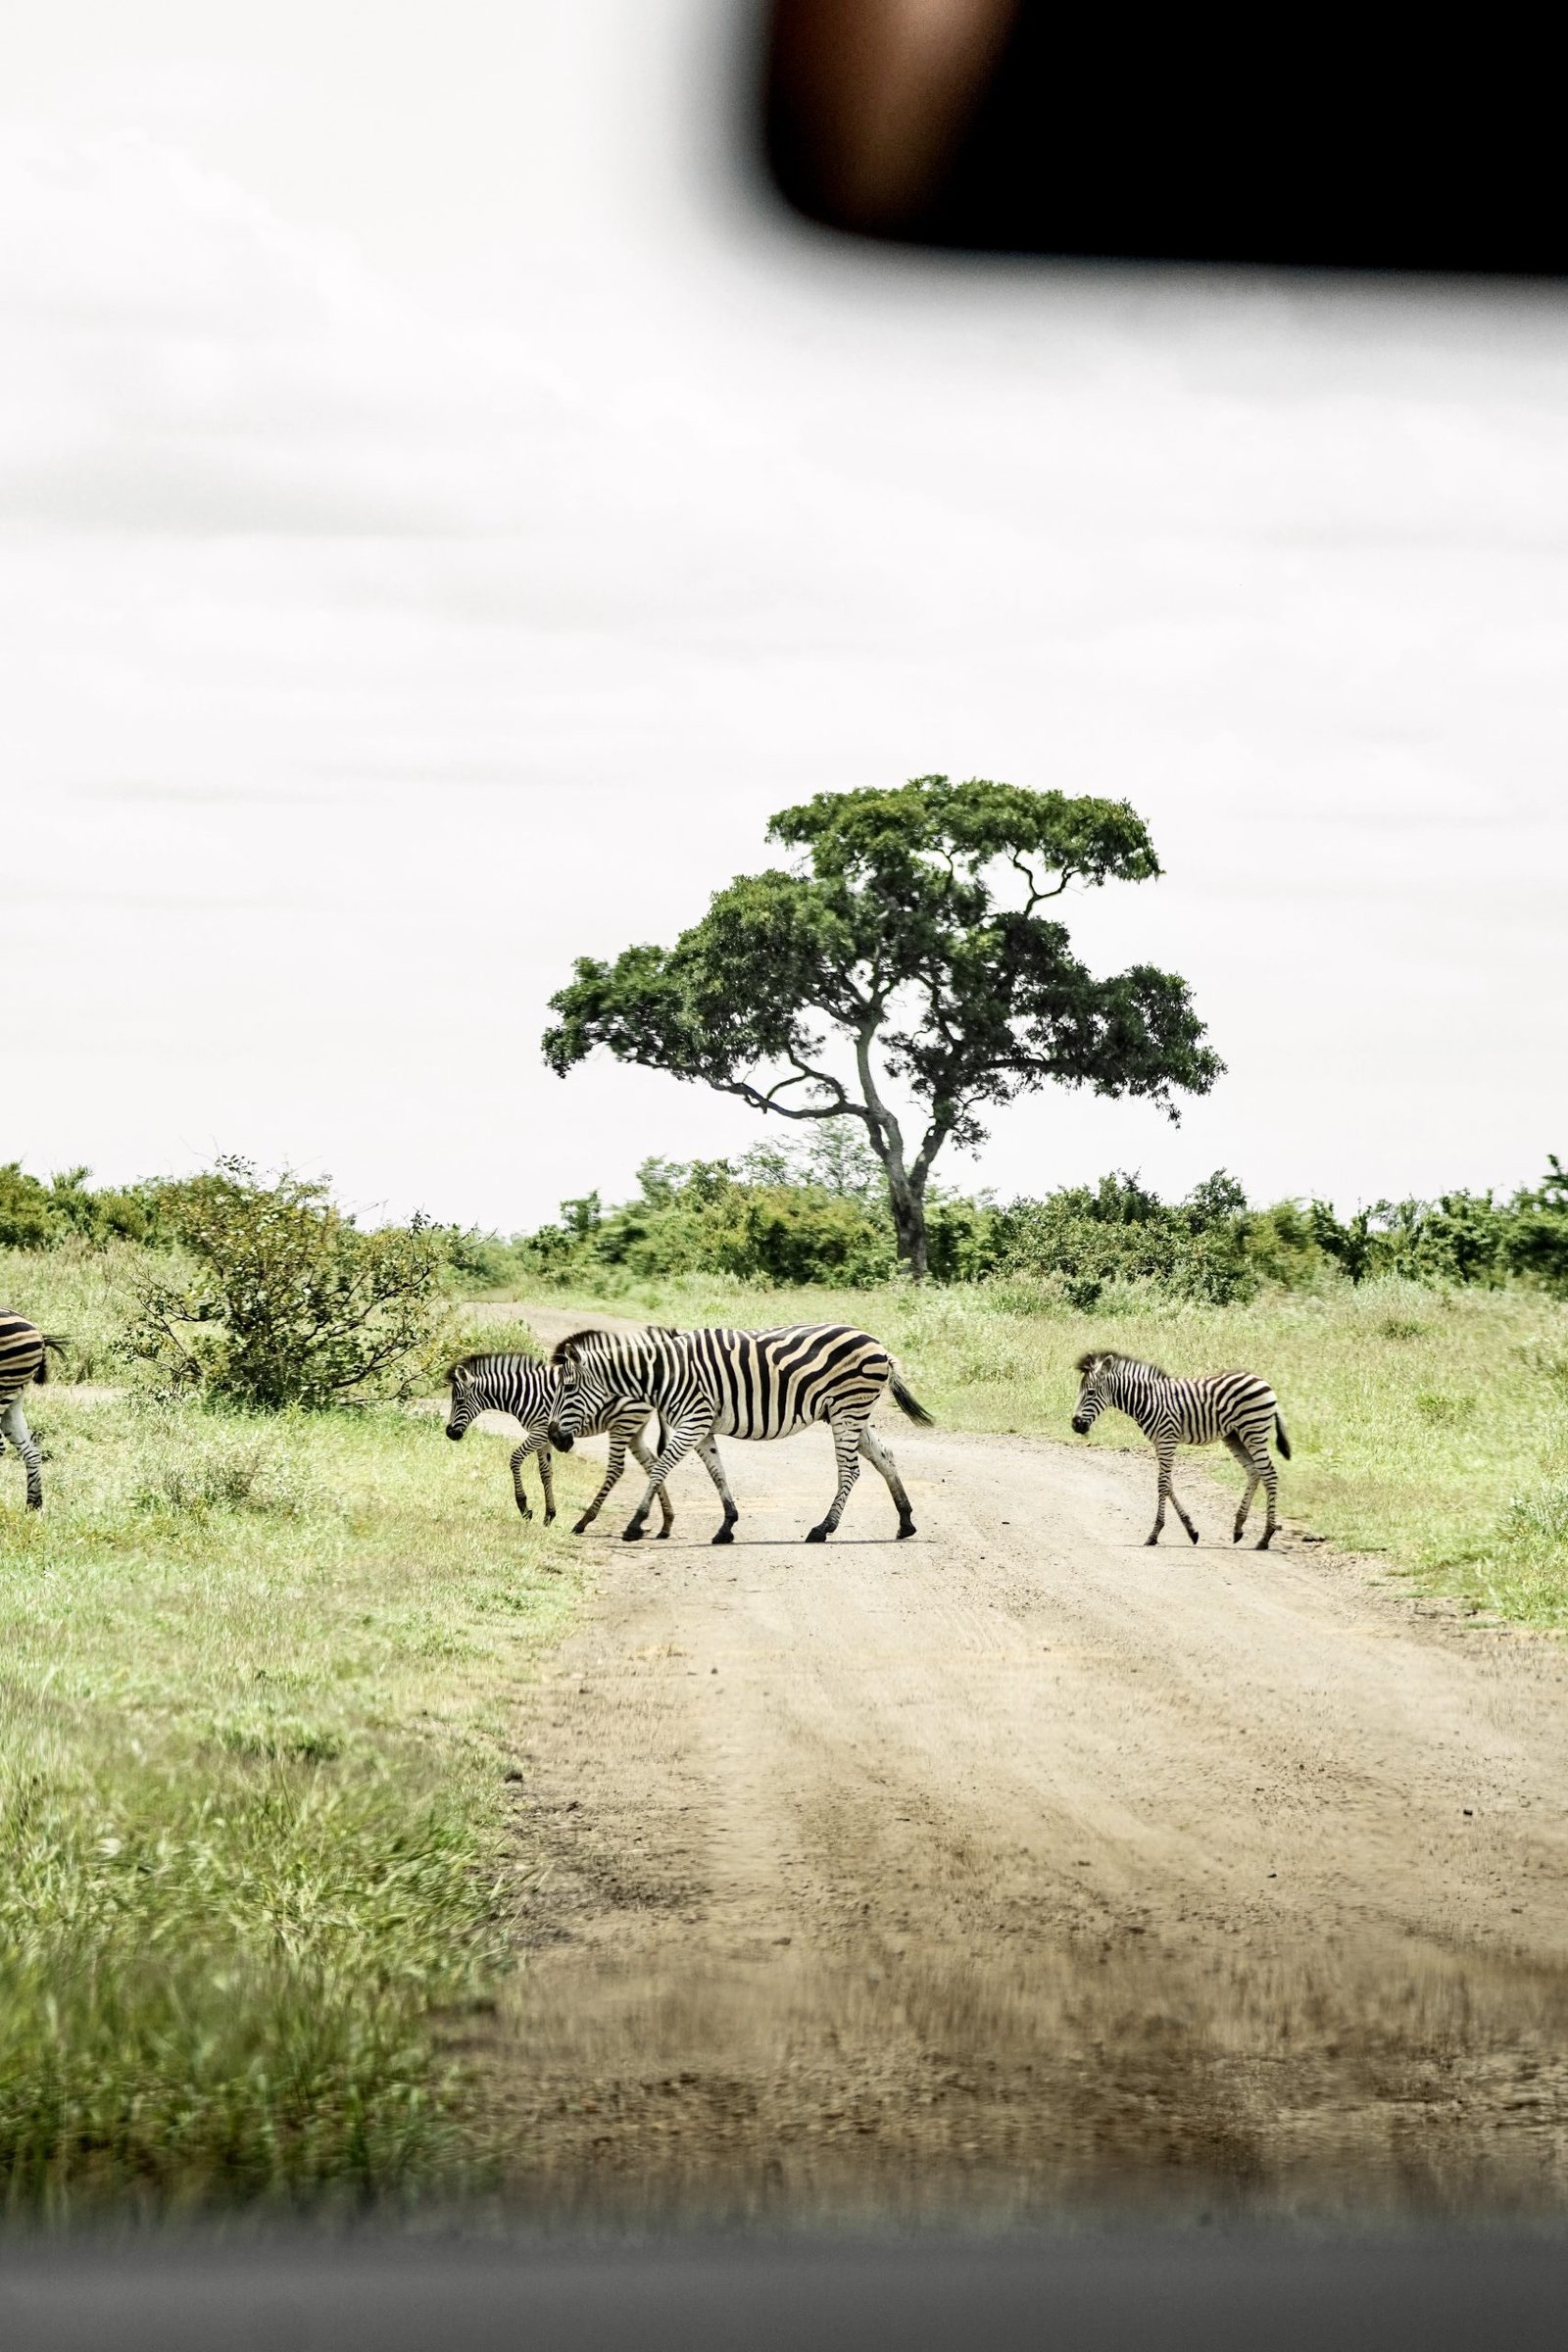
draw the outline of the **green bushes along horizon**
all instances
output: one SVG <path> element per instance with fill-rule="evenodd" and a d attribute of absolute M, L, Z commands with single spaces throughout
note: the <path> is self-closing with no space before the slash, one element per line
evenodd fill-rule
<path fill-rule="evenodd" d="M 736 1158 L 644 1161 L 634 1199 L 607 1206 L 596 1192 L 562 1203 L 559 1218 L 513 1237 L 417 1220 L 367 1231 L 333 1205 L 326 1186 L 287 1174 L 265 1180 L 239 1159 L 196 1177 L 93 1189 L 81 1167 L 42 1181 L 13 1163 L 0 1167 L 0 1249 L 181 1253 L 186 1271 L 149 1297 L 141 1348 L 177 1385 L 213 1386 L 244 1402 L 311 1401 L 386 1387 L 430 1345 L 443 1295 L 707 1274 L 768 1287 L 875 1285 L 895 1275 L 899 1254 L 879 1163 L 858 1138 L 833 1129 L 804 1147 L 758 1146 Z M 1542 1180 L 1506 1197 L 1456 1189 L 1434 1200 L 1378 1200 L 1344 1218 L 1319 1199 L 1250 1204 L 1242 1186 L 1222 1169 L 1171 1203 L 1125 1171 L 1004 1203 L 987 1194 L 936 1193 L 928 1212 L 931 1277 L 941 1283 L 1028 1278 L 1071 1308 L 1091 1307 L 1121 1284 L 1216 1303 L 1247 1301 L 1262 1291 L 1393 1276 L 1434 1286 L 1494 1287 L 1514 1280 L 1568 1298 L 1568 1172 L 1553 1153 Z M 303 1388 L 281 1395 L 277 1356 L 299 1357 L 300 1314 L 329 1330 Z"/>

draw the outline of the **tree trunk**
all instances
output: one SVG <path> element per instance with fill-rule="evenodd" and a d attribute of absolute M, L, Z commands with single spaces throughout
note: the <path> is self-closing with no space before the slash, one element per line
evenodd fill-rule
<path fill-rule="evenodd" d="M 902 1186 L 890 1185 L 890 1202 L 894 1222 L 899 1259 L 915 1281 L 923 1281 L 927 1275 L 927 1241 L 923 1193 L 919 1194 L 906 1184 Z"/>

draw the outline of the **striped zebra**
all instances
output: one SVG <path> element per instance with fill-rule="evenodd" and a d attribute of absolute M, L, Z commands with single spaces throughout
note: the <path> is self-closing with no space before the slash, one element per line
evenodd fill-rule
<path fill-rule="evenodd" d="M 459 1442 L 477 1415 L 489 1409 L 514 1417 L 529 1434 L 510 1458 L 516 1506 L 524 1519 L 531 1516 L 524 1490 L 522 1471 L 530 1456 L 537 1456 L 547 1526 L 556 1519 L 549 1428 L 561 1385 L 555 1367 L 534 1356 L 517 1353 L 473 1353 L 451 1365 L 448 1376 L 452 1394 L 446 1435 Z M 653 1472 L 654 1461 L 641 1437 L 651 1411 L 647 1402 L 621 1403 L 581 1433 L 587 1435 L 610 1433 L 608 1472 L 599 1492 L 575 1527 L 579 1534 L 591 1523 L 622 1474 L 628 1449 L 646 1473 Z M 667 1538 L 674 1518 L 664 1485 L 657 1487 L 662 1519 L 660 1536 Z"/>
<path fill-rule="evenodd" d="M 0 1311 L 0 1453 L 8 1438 L 24 1462 L 26 1484 L 26 1504 L 29 1509 L 42 1509 L 43 1497 L 40 1451 L 24 1415 L 22 1397 L 27 1386 L 48 1381 L 48 1351 L 64 1352 L 64 1343 L 15 1313 Z"/>
<path fill-rule="evenodd" d="M 1257 1376 L 1238 1371 L 1188 1378 L 1172 1377 L 1159 1366 L 1108 1350 L 1089 1351 L 1078 1359 L 1081 1387 L 1071 1428 L 1085 1436 L 1103 1409 L 1117 1409 L 1133 1418 L 1157 1449 L 1159 1501 L 1149 1544 L 1158 1544 L 1169 1499 L 1195 1545 L 1200 1535 L 1173 1491 L 1170 1474 L 1177 1444 L 1202 1445 L 1221 1440 L 1249 1476 L 1246 1491 L 1235 1520 L 1232 1542 L 1239 1542 L 1258 1484 L 1264 1484 L 1267 1497 L 1267 1524 L 1256 1547 L 1266 1550 L 1276 1530 L 1277 1473 L 1268 1447 L 1271 1423 L 1281 1456 L 1290 1459 L 1291 1448 L 1273 1390 Z"/>
<path fill-rule="evenodd" d="M 836 1498 L 806 1541 L 823 1543 L 839 1524 L 863 1453 L 883 1476 L 898 1511 L 900 1539 L 915 1534 L 909 1500 L 890 1454 L 867 1425 L 872 1410 L 887 1389 L 909 1419 L 928 1423 L 931 1417 L 906 1389 L 886 1348 L 869 1334 L 845 1327 L 805 1325 L 752 1333 L 720 1328 L 679 1332 L 659 1328 L 628 1336 L 587 1329 L 560 1342 L 551 1359 L 561 1376 L 561 1402 L 550 1437 L 563 1452 L 622 1398 L 646 1398 L 668 1431 L 646 1494 L 623 1532 L 625 1542 L 640 1539 L 657 1486 L 694 1446 L 707 1460 L 722 1499 L 724 1517 L 712 1543 L 730 1544 L 738 1512 L 718 1459 L 714 1439 L 719 1433 L 757 1441 L 781 1438 L 824 1420 L 832 1431 L 839 1473 Z"/>

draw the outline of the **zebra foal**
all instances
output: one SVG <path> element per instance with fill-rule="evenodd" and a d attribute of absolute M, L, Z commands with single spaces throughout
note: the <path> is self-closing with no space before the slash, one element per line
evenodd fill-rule
<path fill-rule="evenodd" d="M 487 1409 L 509 1415 L 519 1421 L 528 1435 L 512 1454 L 510 1464 L 517 1509 L 526 1520 L 531 1514 L 524 1490 L 523 1469 L 530 1456 L 537 1457 L 547 1526 L 556 1519 L 549 1427 L 559 1399 L 559 1376 L 551 1364 L 525 1354 L 485 1352 L 467 1355 L 449 1367 L 451 1402 L 446 1431 L 449 1440 L 461 1441 L 471 1422 Z M 645 1472 L 652 1472 L 655 1463 L 641 1437 L 651 1411 L 646 1402 L 624 1402 L 583 1434 L 610 1433 L 607 1478 L 577 1527 L 578 1533 L 596 1516 L 605 1498 L 622 1475 L 628 1449 Z M 663 1521 L 660 1534 L 667 1538 L 674 1516 L 662 1483 L 657 1489 Z"/>
<path fill-rule="evenodd" d="M 22 1397 L 28 1385 L 43 1385 L 48 1379 L 48 1351 L 64 1352 L 64 1343 L 15 1313 L 0 1310 L 0 1453 L 8 1438 L 24 1464 L 27 1508 L 43 1508 L 41 1456 L 23 1410 Z"/>
<path fill-rule="evenodd" d="M 1276 1530 L 1277 1473 L 1268 1447 L 1271 1425 L 1282 1458 L 1290 1459 L 1291 1448 L 1273 1390 L 1257 1376 L 1238 1371 L 1188 1378 L 1173 1377 L 1156 1365 L 1107 1350 L 1089 1351 L 1077 1360 L 1081 1386 L 1071 1427 L 1085 1436 L 1103 1409 L 1117 1409 L 1133 1418 L 1155 1447 L 1158 1465 L 1158 1499 L 1155 1521 L 1147 1544 L 1158 1544 L 1169 1500 L 1195 1545 L 1200 1535 L 1174 1493 L 1170 1477 L 1177 1444 L 1200 1445 L 1222 1441 L 1248 1475 L 1248 1485 L 1234 1524 L 1233 1542 L 1240 1542 L 1257 1486 L 1264 1485 L 1267 1501 L 1266 1526 L 1255 1548 L 1267 1549 Z"/>
<path fill-rule="evenodd" d="M 550 1436 L 563 1452 L 621 1397 L 643 1398 L 657 1410 L 667 1432 L 646 1494 L 622 1534 L 626 1542 L 640 1539 L 656 1488 L 693 1447 L 706 1462 L 723 1500 L 723 1521 L 712 1543 L 730 1544 L 738 1512 L 713 1443 L 718 1434 L 756 1440 L 783 1438 L 820 1421 L 832 1431 L 839 1475 L 836 1495 L 823 1519 L 808 1531 L 807 1542 L 821 1543 L 838 1527 L 863 1454 L 882 1475 L 898 1511 L 900 1539 L 915 1534 L 909 1500 L 891 1456 L 867 1425 L 872 1409 L 887 1390 L 909 1419 L 929 1423 L 930 1416 L 905 1386 L 887 1350 L 869 1334 L 839 1326 L 797 1326 L 764 1331 L 651 1329 L 631 1336 L 587 1329 L 562 1340 L 551 1358 L 561 1377 L 561 1403 Z"/>

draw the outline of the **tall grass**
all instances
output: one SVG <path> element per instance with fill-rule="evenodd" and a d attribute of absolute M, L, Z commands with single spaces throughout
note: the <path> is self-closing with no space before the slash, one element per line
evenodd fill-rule
<path fill-rule="evenodd" d="M 1348 1547 L 1389 1554 L 1433 1590 L 1460 1593 L 1509 1618 L 1546 1627 L 1568 1625 L 1568 1305 L 1526 1288 L 1434 1290 L 1394 1279 L 1266 1294 L 1244 1306 L 1173 1301 L 1141 1285 L 1109 1286 L 1093 1312 L 1076 1312 L 1039 1285 L 1006 1282 L 852 1292 L 767 1291 L 719 1279 L 686 1279 L 618 1287 L 613 1298 L 574 1302 L 674 1323 L 853 1319 L 883 1335 L 906 1362 L 917 1391 L 951 1428 L 1067 1436 L 1081 1351 L 1106 1344 L 1185 1372 L 1243 1365 L 1267 1377 L 1278 1391 L 1295 1453 L 1282 1478 L 1287 1516 Z M 1116 1446 L 1143 1446 L 1130 1422 L 1107 1416 L 1090 1442 Z M 1226 1478 L 1227 1456 L 1205 1457 Z"/>
<path fill-rule="evenodd" d="M 72 1239 L 46 1250 L 24 1250 L 0 1248 L 0 1308 L 23 1314 L 48 1332 L 67 1338 L 66 1358 L 51 1365 L 51 1377 L 74 1382 L 105 1383 L 123 1381 L 127 1364 L 121 1346 L 140 1276 L 170 1269 L 171 1254 L 122 1240 L 96 1245 Z"/>
<path fill-rule="evenodd" d="M 568 1549 L 514 1513 L 501 1442 L 472 1434 L 461 1450 L 445 1444 L 439 1421 L 385 1407 L 358 1414 L 259 1419 L 44 1389 L 29 1403 L 46 1443 L 47 1512 L 24 1515 L 15 1461 L 0 1462 L 0 2195 L 12 2214 L 69 2216 L 130 2198 L 157 2212 L 249 2199 L 289 2206 L 402 2198 L 470 2180 L 483 2155 L 466 2132 L 464 2081 L 442 2057 L 442 2016 L 483 1997 L 508 1956 L 507 1921 L 520 1867 L 508 1833 L 509 1702 L 577 1590 Z M 81 1271 L 52 1264 L 48 1316 Z"/>

